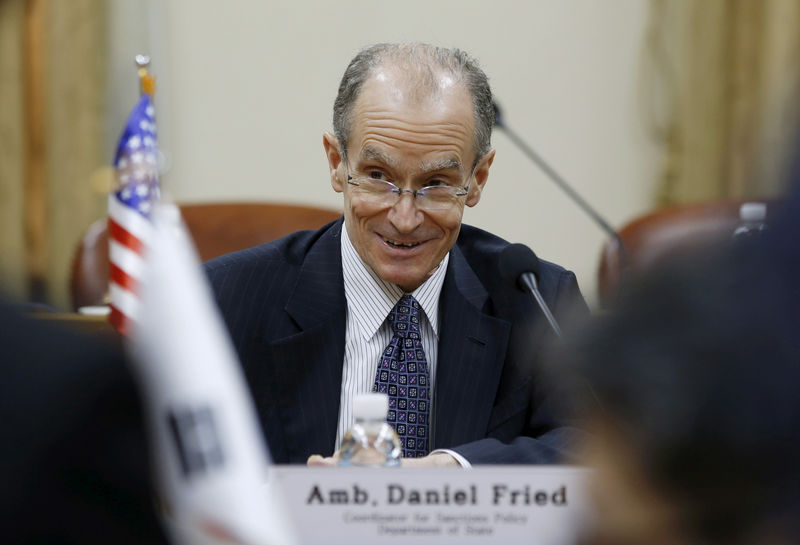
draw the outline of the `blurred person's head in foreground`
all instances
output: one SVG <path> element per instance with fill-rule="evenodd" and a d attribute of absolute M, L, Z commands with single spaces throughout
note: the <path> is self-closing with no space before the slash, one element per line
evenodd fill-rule
<path fill-rule="evenodd" d="M 657 272 L 629 292 L 615 312 L 591 323 L 564 363 L 588 385 L 580 415 L 588 419 L 592 438 L 586 446 L 587 461 L 596 471 L 592 489 L 597 515 L 591 543 L 637 544 L 684 543 L 800 543 L 800 300 L 797 267 L 798 244 L 791 235 L 798 220 L 785 215 L 768 238 L 717 258 L 699 257 Z"/>

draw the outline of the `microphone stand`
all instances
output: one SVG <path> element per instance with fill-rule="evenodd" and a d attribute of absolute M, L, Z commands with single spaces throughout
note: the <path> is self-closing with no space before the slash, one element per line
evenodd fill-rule
<path fill-rule="evenodd" d="M 494 125 L 505 133 L 514 144 L 531 160 L 538 166 L 540 170 L 576 204 L 613 240 L 619 257 L 620 277 L 618 292 L 623 284 L 623 279 L 627 278 L 627 272 L 629 261 L 627 249 L 617 231 L 559 174 L 531 147 L 505 123 L 499 105 L 493 101 L 494 116 Z"/>
<path fill-rule="evenodd" d="M 524 284 L 528 291 L 535 299 L 540 309 L 557 337 L 562 337 L 562 332 L 558 324 L 548 306 L 544 300 L 538 288 L 538 283 L 535 274 L 531 273 L 523 273 L 520 278 L 520 282 Z"/>

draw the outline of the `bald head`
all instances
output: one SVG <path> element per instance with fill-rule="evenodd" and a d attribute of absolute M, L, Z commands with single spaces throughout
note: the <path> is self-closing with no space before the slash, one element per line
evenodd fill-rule
<path fill-rule="evenodd" d="M 334 105 L 333 123 L 335 135 L 345 150 L 350 137 L 353 109 L 365 82 L 373 77 L 379 77 L 382 71 L 391 72 L 393 76 L 402 74 L 397 90 L 409 104 L 419 104 L 438 99 L 442 94 L 452 92 L 454 87 L 460 86 L 468 91 L 472 99 L 474 118 L 474 141 L 476 161 L 489 151 L 491 131 L 494 118 L 491 92 L 486 75 L 478 66 L 477 61 L 461 50 L 437 47 L 426 44 L 412 43 L 408 44 L 378 44 L 364 49 L 355 56 L 344 73 Z"/>

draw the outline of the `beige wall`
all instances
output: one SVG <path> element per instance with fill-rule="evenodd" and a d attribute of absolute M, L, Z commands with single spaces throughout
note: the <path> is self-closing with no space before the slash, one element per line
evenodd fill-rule
<path fill-rule="evenodd" d="M 331 128 L 331 107 L 341 74 L 352 55 L 363 45 L 380 41 L 420 40 L 466 49 L 481 61 L 509 123 L 616 226 L 651 206 L 659 157 L 643 122 L 640 78 L 649 3 L 639 0 L 510 1 L 502 0 L 306 1 L 302 2 L 153 0 L 141 3 L 112 1 L 112 64 L 110 133 L 117 132 L 137 93 L 131 55 L 146 48 L 152 53 L 159 82 L 157 101 L 161 146 L 171 166 L 162 184 L 175 199 L 185 201 L 264 199 L 340 207 L 340 196 L 330 189 L 320 133 Z M 464 219 L 511 240 L 528 244 L 542 257 L 575 270 L 588 300 L 594 301 L 595 269 L 604 235 L 512 146 L 504 134 L 496 133 L 492 141 L 498 153 L 483 200 Z"/>

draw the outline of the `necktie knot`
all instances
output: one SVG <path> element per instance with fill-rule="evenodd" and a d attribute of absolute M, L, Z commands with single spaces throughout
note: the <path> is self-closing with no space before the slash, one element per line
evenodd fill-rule
<path fill-rule="evenodd" d="M 400 299 L 390 313 L 388 318 L 394 334 L 406 339 L 419 339 L 420 325 L 419 327 L 420 309 L 420 305 L 411 294 L 405 294 Z"/>

